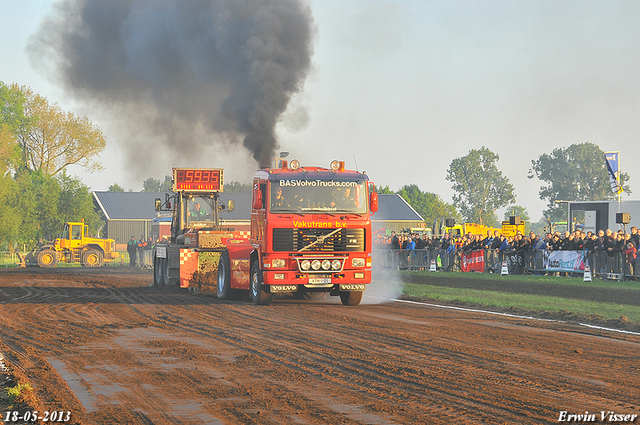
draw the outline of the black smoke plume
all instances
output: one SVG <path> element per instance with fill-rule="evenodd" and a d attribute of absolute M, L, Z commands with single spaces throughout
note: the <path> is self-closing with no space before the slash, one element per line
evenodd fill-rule
<path fill-rule="evenodd" d="M 312 51 L 313 21 L 309 6 L 301 0 L 61 0 L 31 39 L 29 50 L 31 60 L 44 66 L 47 61 L 55 80 L 77 99 L 103 106 L 128 138 L 129 161 L 136 162 L 153 155 L 151 147 L 176 155 L 197 158 L 203 148 L 215 143 L 241 142 L 261 166 L 268 165 L 278 147 L 274 129 L 293 94 L 301 88 L 310 67 Z"/>

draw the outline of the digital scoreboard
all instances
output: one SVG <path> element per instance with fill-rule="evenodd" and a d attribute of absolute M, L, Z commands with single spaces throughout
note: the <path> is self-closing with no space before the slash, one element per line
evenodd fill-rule
<path fill-rule="evenodd" d="M 202 192 L 223 192 L 223 169 L 182 168 L 173 168 L 173 191 Z"/>

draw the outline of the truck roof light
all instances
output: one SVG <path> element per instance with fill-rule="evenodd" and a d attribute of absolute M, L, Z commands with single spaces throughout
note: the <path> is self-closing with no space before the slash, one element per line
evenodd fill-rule
<path fill-rule="evenodd" d="M 297 160 L 292 160 L 289 165 L 290 168 L 295 171 L 296 170 L 299 168 L 300 168 L 300 162 Z"/>
<path fill-rule="evenodd" d="M 344 161 L 341 161 L 335 160 L 331 162 L 330 166 L 331 170 L 336 171 L 344 171 L 345 169 L 345 165 Z"/>

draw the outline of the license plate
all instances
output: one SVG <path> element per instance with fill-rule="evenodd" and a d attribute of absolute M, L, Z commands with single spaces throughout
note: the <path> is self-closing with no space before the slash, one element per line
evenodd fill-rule
<path fill-rule="evenodd" d="M 331 278 L 309 278 L 309 284 L 327 284 L 331 283 Z"/>

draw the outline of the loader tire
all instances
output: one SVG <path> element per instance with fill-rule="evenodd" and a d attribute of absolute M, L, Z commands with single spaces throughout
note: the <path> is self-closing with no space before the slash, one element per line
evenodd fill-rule
<path fill-rule="evenodd" d="M 82 265 L 85 267 L 98 267 L 102 266 L 103 262 L 103 256 L 102 252 L 95 250 L 89 250 L 82 253 Z"/>
<path fill-rule="evenodd" d="M 58 254 L 55 250 L 48 249 L 38 252 L 36 259 L 37 263 L 39 267 L 47 268 L 51 268 L 56 266 L 58 262 Z"/>

